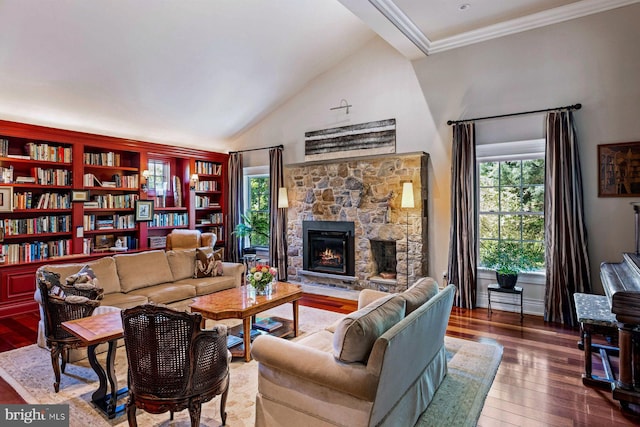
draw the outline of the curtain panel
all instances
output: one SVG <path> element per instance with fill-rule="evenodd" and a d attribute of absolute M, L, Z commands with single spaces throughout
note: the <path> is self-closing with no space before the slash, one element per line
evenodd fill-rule
<path fill-rule="evenodd" d="M 228 163 L 228 180 L 229 190 L 227 193 L 227 213 L 226 230 L 225 249 L 227 260 L 231 262 L 240 262 L 241 252 L 241 244 L 240 239 L 236 235 L 232 233 L 240 222 L 242 210 L 244 205 L 243 196 L 243 160 L 242 153 L 234 152 L 229 154 Z"/>
<path fill-rule="evenodd" d="M 287 272 L 288 266 L 287 253 L 288 249 L 287 242 L 287 224 L 286 209 L 278 208 L 278 193 L 280 188 L 284 186 L 284 176 L 282 154 L 282 147 L 269 148 L 270 170 L 270 230 L 269 251 L 270 265 L 276 267 L 278 271 L 278 280 L 283 281 L 287 280 Z"/>
<path fill-rule="evenodd" d="M 571 326 L 577 325 L 573 294 L 577 292 L 591 292 L 591 284 L 586 229 L 584 218 L 582 181 L 575 128 L 572 113 L 566 110 L 548 113 L 546 120 L 545 199 L 544 208 L 546 249 L 545 253 L 546 275 L 545 302 L 545 321 L 561 323 Z"/>
<path fill-rule="evenodd" d="M 454 304 L 460 307 L 472 309 L 476 306 L 477 282 L 477 216 L 475 127 L 475 123 L 457 123 L 453 127 L 451 190 L 451 220 L 448 277 L 449 283 L 458 286 Z"/>

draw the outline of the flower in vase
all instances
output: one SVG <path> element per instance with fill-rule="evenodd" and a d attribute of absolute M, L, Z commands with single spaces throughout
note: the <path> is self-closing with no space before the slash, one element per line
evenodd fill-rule
<path fill-rule="evenodd" d="M 247 274 L 247 281 L 258 291 L 263 291 L 275 278 L 277 273 L 276 269 L 267 265 L 257 265 L 251 268 Z"/>

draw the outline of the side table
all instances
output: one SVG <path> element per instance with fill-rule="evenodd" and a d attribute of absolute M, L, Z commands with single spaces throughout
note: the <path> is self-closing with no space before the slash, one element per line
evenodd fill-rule
<path fill-rule="evenodd" d="M 512 289 L 500 287 L 498 284 L 489 284 L 487 289 L 488 293 L 488 314 L 491 315 L 492 314 L 491 303 L 492 292 L 494 292 L 519 295 L 519 304 L 511 302 L 499 301 L 504 304 L 511 305 L 520 306 L 521 324 L 524 318 L 523 313 L 523 291 L 522 287 L 516 286 Z"/>

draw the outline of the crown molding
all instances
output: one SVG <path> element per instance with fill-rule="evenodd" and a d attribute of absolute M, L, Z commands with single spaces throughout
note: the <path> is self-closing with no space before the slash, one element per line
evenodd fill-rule
<path fill-rule="evenodd" d="M 606 11 L 640 2 L 640 0 L 583 0 L 573 3 L 486 27 L 433 41 L 428 38 L 402 10 L 391 0 L 368 0 L 372 5 L 383 15 L 410 41 L 425 55 L 429 55 L 497 38 L 566 21 Z"/>

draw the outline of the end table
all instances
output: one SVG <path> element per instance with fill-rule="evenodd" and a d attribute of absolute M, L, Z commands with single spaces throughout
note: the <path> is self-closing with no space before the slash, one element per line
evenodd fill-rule
<path fill-rule="evenodd" d="M 523 291 L 522 287 L 516 286 L 512 289 L 508 288 L 503 288 L 496 284 L 489 284 L 487 289 L 488 295 L 488 311 L 489 317 L 492 313 L 491 304 L 491 300 L 492 292 L 494 292 L 519 295 L 519 304 L 511 302 L 499 301 L 504 304 L 511 305 L 520 306 L 520 318 L 521 324 L 524 318 L 523 313 Z"/>

